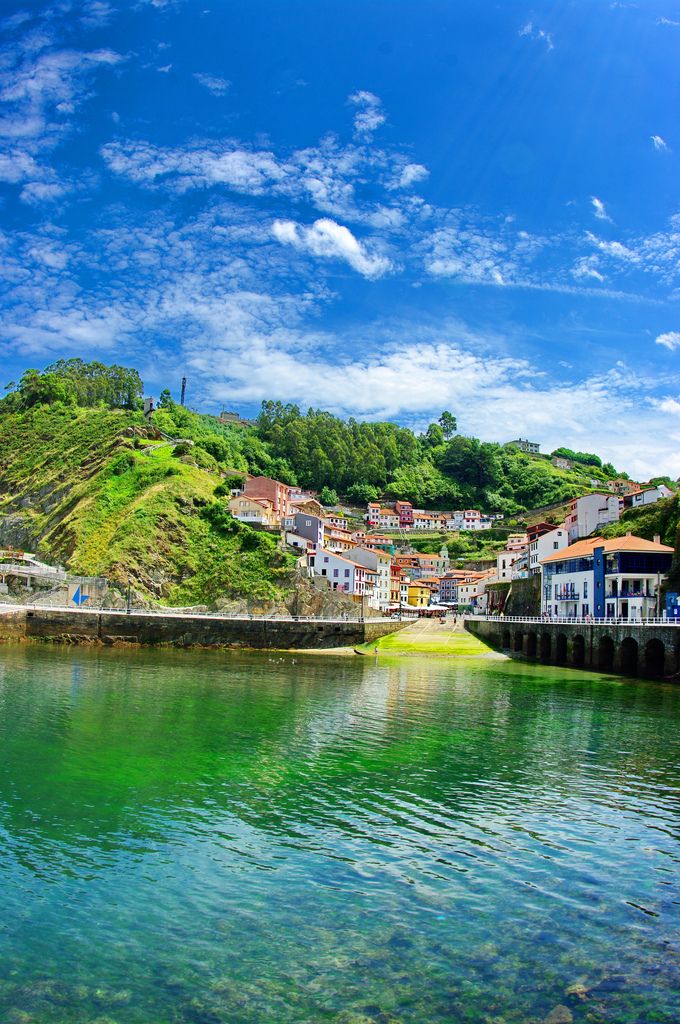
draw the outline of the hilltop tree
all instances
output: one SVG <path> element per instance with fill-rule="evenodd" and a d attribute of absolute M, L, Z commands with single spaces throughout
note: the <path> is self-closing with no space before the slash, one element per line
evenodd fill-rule
<path fill-rule="evenodd" d="M 438 422 L 443 434 L 444 440 L 448 440 L 457 432 L 457 419 L 451 412 L 444 410 L 439 418 Z"/>

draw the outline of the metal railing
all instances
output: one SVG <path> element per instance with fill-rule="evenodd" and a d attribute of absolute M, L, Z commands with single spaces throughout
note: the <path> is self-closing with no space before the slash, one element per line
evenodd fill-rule
<path fill-rule="evenodd" d="M 34 611 L 67 612 L 71 614 L 89 614 L 147 616 L 237 621 L 298 622 L 325 624 L 364 623 L 384 623 L 394 621 L 394 617 L 384 616 L 355 616 L 339 617 L 248 613 L 236 612 L 200 612 L 163 608 L 106 608 L 90 605 L 78 607 L 71 605 L 51 605 L 46 607 L 37 603 L 8 603 L 0 602 L 0 614 L 5 611 Z"/>
<path fill-rule="evenodd" d="M 464 616 L 464 621 L 487 621 L 497 623 L 545 625 L 557 624 L 595 626 L 601 626 L 624 625 L 639 628 L 649 626 L 671 626 L 680 627 L 680 619 L 661 617 L 649 617 L 642 619 L 630 619 L 619 616 L 604 618 L 595 618 L 591 616 L 517 616 L 495 615 L 479 615 L 473 614 Z"/>

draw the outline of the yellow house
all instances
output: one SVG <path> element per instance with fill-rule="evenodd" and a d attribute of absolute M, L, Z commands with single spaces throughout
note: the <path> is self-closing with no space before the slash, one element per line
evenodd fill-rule
<path fill-rule="evenodd" d="M 272 502 L 266 499 L 248 497 L 243 493 L 229 500 L 229 510 L 236 519 L 249 524 L 256 524 L 269 527 L 277 527 L 280 523 L 279 518 L 274 511 Z"/>
<path fill-rule="evenodd" d="M 408 602 L 409 606 L 420 608 L 424 607 L 428 607 L 430 600 L 431 590 L 428 586 L 422 585 L 417 581 L 408 584 Z"/>

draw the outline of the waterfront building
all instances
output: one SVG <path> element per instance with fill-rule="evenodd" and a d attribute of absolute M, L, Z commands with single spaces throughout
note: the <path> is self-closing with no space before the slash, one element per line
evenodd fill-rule
<path fill-rule="evenodd" d="M 542 612 L 547 615 L 574 617 L 591 616 L 596 619 L 615 618 L 638 620 L 659 614 L 659 589 L 671 564 L 674 548 L 661 544 L 658 537 L 652 542 L 626 533 L 624 537 L 606 539 L 598 537 L 584 539 L 546 556 L 542 562 Z"/>
<path fill-rule="evenodd" d="M 315 553 L 308 556 L 308 564 L 315 575 L 327 579 L 332 589 L 341 591 L 359 599 L 367 598 L 370 604 L 373 597 L 373 591 L 376 580 L 376 573 L 360 563 L 321 547 Z"/>
<path fill-rule="evenodd" d="M 568 547 L 568 536 L 565 527 L 557 527 L 533 537 L 529 544 L 529 574 L 534 575 L 541 573 L 541 564 L 549 555 Z"/>
<path fill-rule="evenodd" d="M 375 585 L 373 596 L 377 607 L 381 610 L 386 610 L 390 607 L 391 595 L 391 556 L 378 548 L 373 550 L 363 547 L 353 549 L 351 557 L 353 561 L 371 570 L 376 574 Z"/>

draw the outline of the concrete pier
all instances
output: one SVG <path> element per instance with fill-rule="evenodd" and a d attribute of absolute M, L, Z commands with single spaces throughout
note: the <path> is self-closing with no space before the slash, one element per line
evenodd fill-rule
<path fill-rule="evenodd" d="M 470 617 L 465 620 L 466 629 L 498 649 L 548 664 L 561 665 L 631 676 L 672 679 L 680 683 L 680 625 L 628 623 L 623 622 L 555 623 L 539 619 L 518 619 L 495 617 L 489 619 Z"/>
<path fill-rule="evenodd" d="M 206 615 L 136 612 L 128 614 L 121 612 L 4 606 L 0 608 L 0 641 L 31 639 L 71 644 L 114 645 L 134 644 L 185 647 L 197 646 L 223 648 L 287 649 L 352 647 L 378 639 L 403 627 L 408 623 L 384 619 L 348 620 L 317 620 L 253 617 L 234 618 Z"/>

